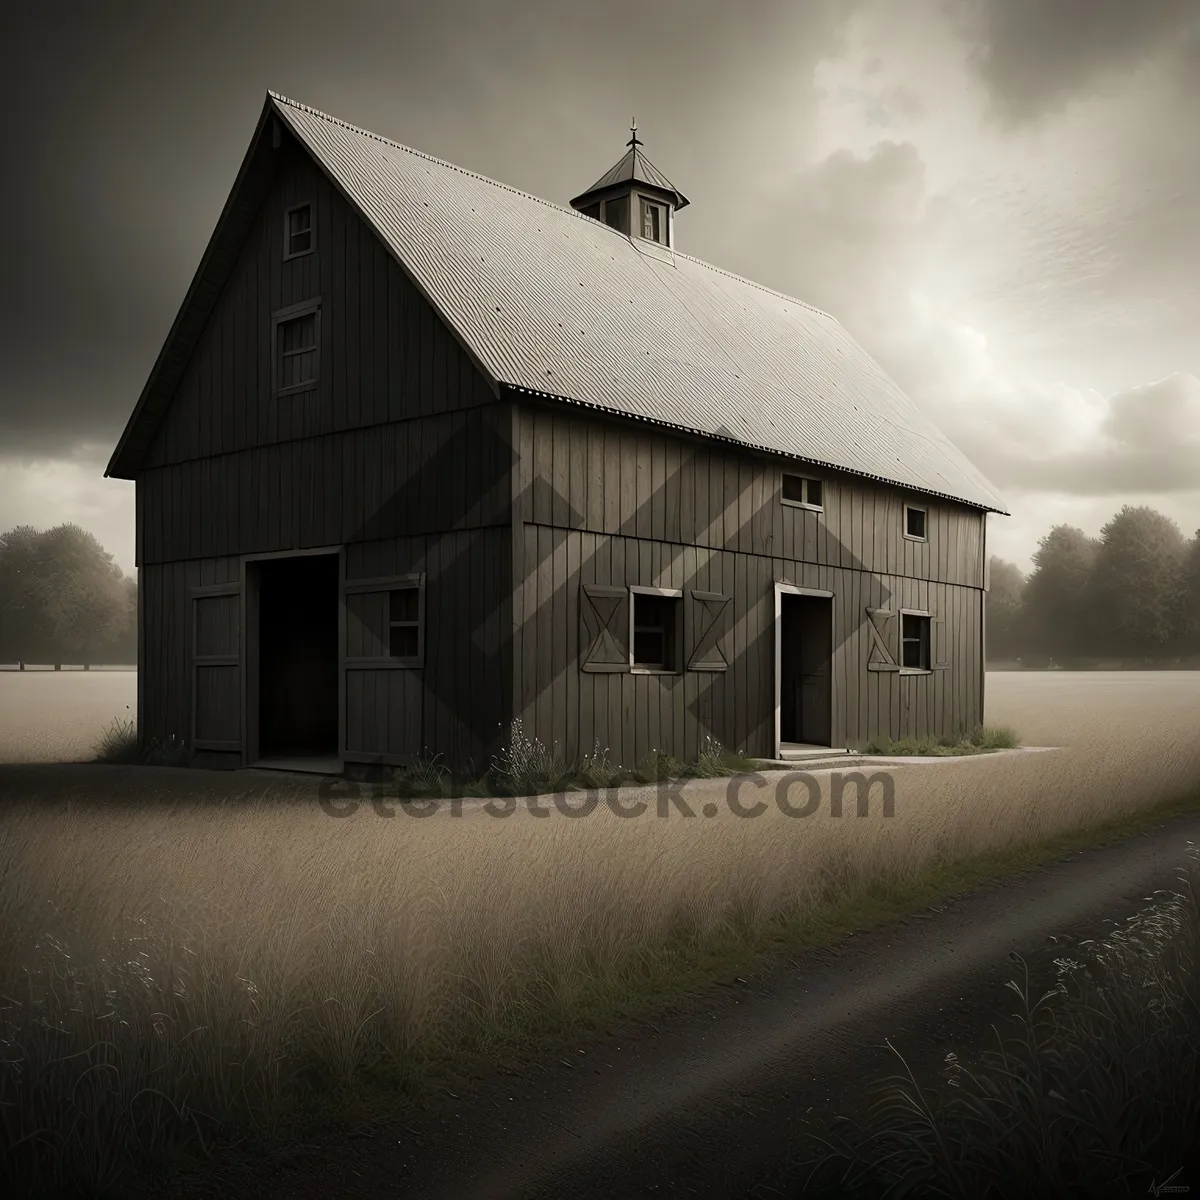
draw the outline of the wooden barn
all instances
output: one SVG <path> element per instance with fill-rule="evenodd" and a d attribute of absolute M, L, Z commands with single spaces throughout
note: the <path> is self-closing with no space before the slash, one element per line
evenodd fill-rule
<path fill-rule="evenodd" d="M 985 479 L 829 315 L 681 253 L 676 218 L 688 200 L 648 161 L 635 131 L 621 160 L 566 208 L 399 145 L 272 93 L 197 272 L 106 472 L 135 482 L 140 615 L 138 725 L 144 739 L 184 738 L 196 766 L 289 765 L 337 773 L 352 763 L 403 763 L 423 754 L 483 767 L 509 736 L 511 722 L 569 756 L 601 747 L 627 765 L 656 749 L 693 759 L 708 737 L 755 756 L 780 757 L 804 746 L 860 747 L 880 735 L 954 734 L 982 721 L 986 517 L 1005 505 Z"/>

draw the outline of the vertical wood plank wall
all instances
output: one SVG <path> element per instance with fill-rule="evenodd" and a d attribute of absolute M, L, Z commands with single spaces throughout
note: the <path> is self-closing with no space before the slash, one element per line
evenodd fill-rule
<path fill-rule="evenodd" d="M 878 735 L 917 736 L 965 731 L 981 721 L 982 513 L 960 506 L 826 471 L 823 514 L 780 503 L 778 463 L 569 409 L 521 404 L 515 426 L 519 452 L 514 487 L 515 711 L 547 745 L 555 741 L 568 753 L 589 752 L 597 739 L 616 761 L 634 763 L 654 748 L 693 758 L 706 732 L 753 755 L 772 754 L 774 734 L 774 582 L 778 580 L 834 592 L 833 744 L 860 747 Z M 583 672 L 579 666 L 579 590 L 582 583 L 693 588 L 734 597 L 722 648 L 731 667 L 725 672 L 658 675 Z M 939 641 L 949 668 L 923 676 L 869 671 L 868 607 L 925 609 L 940 618 Z M 903 504 L 908 500 L 928 508 L 929 541 L 917 542 L 902 537 Z M 895 650 L 897 619 L 889 632 Z"/>
<path fill-rule="evenodd" d="M 424 671 L 361 670 L 347 681 L 347 746 L 394 761 L 420 749 L 483 762 L 514 715 L 568 753 L 590 750 L 595 739 L 626 763 L 657 747 L 692 758 L 705 731 L 752 754 L 770 754 L 773 736 L 773 582 L 778 579 L 835 592 L 834 742 L 858 746 L 875 735 L 942 734 L 980 721 L 983 558 L 983 514 L 844 475 L 825 473 L 825 511 L 820 515 L 779 503 L 779 463 L 564 406 L 499 403 L 471 359 L 348 204 L 302 154 L 284 147 L 280 167 L 161 425 L 137 482 L 140 633 L 139 705 L 145 737 L 186 736 L 191 727 L 188 598 L 191 588 L 237 581 L 241 555 L 345 544 L 348 577 L 361 579 L 421 571 L 428 573 L 427 659 Z M 589 674 L 578 669 L 580 582 L 692 587 L 733 596 L 731 626 L 722 643 L 731 670 L 674 677 Z M 866 607 L 923 607 L 942 617 L 950 668 L 925 677 L 867 672 Z M 319 381 L 311 391 L 272 395 L 272 313 L 320 296 Z M 317 247 L 311 255 L 284 260 L 283 219 L 289 205 L 313 204 Z M 900 536 L 906 498 L 929 508 L 929 540 L 921 544 Z"/>
<path fill-rule="evenodd" d="M 189 594 L 192 587 L 238 581 L 241 555 L 345 545 L 347 577 L 353 579 L 426 571 L 429 618 L 424 669 L 348 670 L 346 732 L 350 750 L 395 762 L 423 749 L 481 760 L 491 753 L 511 714 L 511 416 L 452 335 L 353 210 L 304 156 L 284 149 L 282 164 L 161 424 L 137 483 L 138 553 L 142 621 L 139 685 L 143 737 L 188 736 L 191 726 Z M 317 296 L 321 299 L 319 383 L 311 392 L 272 395 L 272 313 Z M 288 206 L 311 202 L 317 235 L 313 254 L 284 260 L 283 219 Z M 207 751 L 203 762 L 216 766 L 222 755 Z"/>

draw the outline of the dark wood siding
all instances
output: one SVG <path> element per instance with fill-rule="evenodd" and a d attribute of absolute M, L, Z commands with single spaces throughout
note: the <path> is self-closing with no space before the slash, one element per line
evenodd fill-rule
<path fill-rule="evenodd" d="M 416 533 L 422 534 L 508 524 L 511 509 L 508 417 L 502 405 L 492 405 L 333 433 L 145 470 L 138 482 L 145 512 L 143 561 L 154 563 L 204 557 L 318 547 Z"/>
<path fill-rule="evenodd" d="M 284 163 L 263 204 L 152 444 L 146 465 L 159 466 L 472 406 L 494 399 L 493 392 L 460 345 L 367 226 L 322 173 L 295 149 L 282 152 Z M 281 309 L 320 297 L 319 379 L 316 388 L 275 397 L 272 391 L 272 315 Z M 287 207 L 306 201 L 314 206 L 316 249 L 310 254 L 284 260 L 284 220 Z"/>
<path fill-rule="evenodd" d="M 525 405 L 521 405 L 515 438 L 520 454 L 515 520 L 717 549 L 982 588 L 984 514 L 967 506 L 938 500 L 849 475 L 733 451 L 728 448 L 585 413 L 576 408 Z M 781 502 L 780 481 L 783 470 L 816 476 L 824 481 L 824 512 L 818 513 Z M 927 508 L 929 537 L 922 543 L 903 536 L 904 503 Z"/>
<path fill-rule="evenodd" d="M 344 546 L 345 571 L 350 581 L 417 570 L 427 574 L 427 651 L 422 668 L 346 669 L 342 728 L 348 757 L 398 762 L 420 752 L 486 760 L 511 716 L 511 428 L 511 415 L 450 331 L 338 191 L 294 146 L 280 152 L 281 164 L 160 425 L 137 483 L 141 618 L 139 700 L 145 738 L 194 738 L 207 745 L 206 764 L 238 757 L 219 749 L 240 739 L 241 664 L 195 662 L 193 593 L 198 587 L 239 582 L 245 556 Z M 272 319 L 282 310 L 320 297 L 317 386 L 277 396 L 273 390 Z M 284 252 L 284 213 L 300 202 L 313 205 L 315 252 L 286 259 Z"/>
<path fill-rule="evenodd" d="M 861 747 L 875 738 L 948 734 L 968 730 L 982 720 L 980 632 L 983 515 L 964 506 L 921 498 L 841 474 L 814 471 L 825 483 L 823 514 L 782 504 L 778 463 L 572 411 L 522 405 L 515 418 L 514 439 L 520 451 L 514 482 L 514 710 L 540 739 L 571 754 L 589 752 L 596 743 L 629 766 L 656 748 L 693 758 L 708 733 L 727 746 L 765 757 L 774 750 L 774 582 L 833 592 L 833 745 Z M 718 646 L 728 670 L 651 675 L 580 668 L 580 589 L 587 584 L 682 588 L 731 597 Z M 867 669 L 873 651 L 867 609 L 924 609 L 935 616 L 936 653 L 947 667 L 922 675 Z M 928 509 L 928 542 L 903 537 L 903 506 L 907 499 Z M 899 655 L 899 615 L 880 622 L 894 658 Z"/>
<path fill-rule="evenodd" d="M 482 773 L 512 718 L 511 538 L 507 526 L 447 534 L 385 539 L 347 545 L 345 566 L 347 583 L 422 573 L 426 575 L 424 666 L 418 669 L 360 666 L 346 671 L 345 741 L 348 758 L 402 763 L 416 755 L 441 755 L 445 763 L 471 763 Z M 372 653 L 372 646 L 360 635 L 347 646 L 351 655 Z"/>

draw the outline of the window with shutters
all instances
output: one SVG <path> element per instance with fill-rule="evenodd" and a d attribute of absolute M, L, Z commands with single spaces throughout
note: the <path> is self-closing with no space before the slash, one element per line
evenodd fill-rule
<path fill-rule="evenodd" d="M 680 636 L 682 632 L 681 612 L 683 592 L 675 589 L 630 587 L 630 668 L 636 672 L 678 673 L 680 665 Z"/>
<path fill-rule="evenodd" d="M 902 671 L 913 672 L 924 672 L 932 670 L 931 645 L 931 618 L 928 612 L 914 610 L 901 610 L 900 636 L 901 640 L 901 653 L 900 664 Z"/>

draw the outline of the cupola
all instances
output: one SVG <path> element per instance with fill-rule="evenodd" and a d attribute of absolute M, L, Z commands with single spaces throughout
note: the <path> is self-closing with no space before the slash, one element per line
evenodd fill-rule
<path fill-rule="evenodd" d="M 687 200 L 644 154 L 634 120 L 626 152 L 620 160 L 586 191 L 570 201 L 571 206 L 585 215 L 601 221 L 630 236 L 636 236 L 670 247 L 674 245 L 674 213 L 688 204 Z"/>

